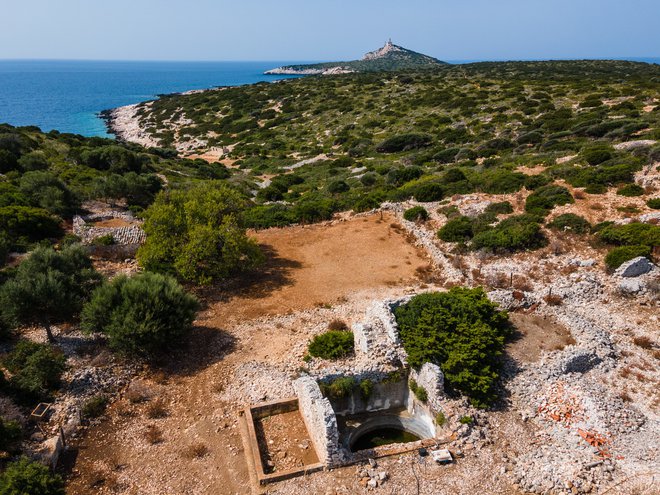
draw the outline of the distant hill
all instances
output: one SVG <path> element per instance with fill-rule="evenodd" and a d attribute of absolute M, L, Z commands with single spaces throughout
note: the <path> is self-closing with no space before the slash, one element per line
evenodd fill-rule
<path fill-rule="evenodd" d="M 430 67 L 437 67 L 446 63 L 432 57 L 412 51 L 394 44 L 389 40 L 382 48 L 368 53 L 360 60 L 344 62 L 332 62 L 313 64 L 285 66 L 267 71 L 264 74 L 282 75 L 280 74 L 323 75 L 363 72 L 389 71 Z"/>

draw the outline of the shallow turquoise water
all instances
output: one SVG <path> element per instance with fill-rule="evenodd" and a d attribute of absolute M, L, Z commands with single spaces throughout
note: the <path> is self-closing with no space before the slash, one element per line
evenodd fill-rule
<path fill-rule="evenodd" d="M 158 95 L 219 86 L 230 86 L 282 79 L 295 76 L 264 76 L 263 71 L 276 67 L 300 62 L 283 61 L 269 62 L 115 62 L 93 61 L 0 61 L 0 123 L 9 123 L 16 126 L 35 125 L 46 131 L 54 129 L 90 136 L 107 136 L 104 122 L 97 115 L 103 110 L 152 99 Z"/>

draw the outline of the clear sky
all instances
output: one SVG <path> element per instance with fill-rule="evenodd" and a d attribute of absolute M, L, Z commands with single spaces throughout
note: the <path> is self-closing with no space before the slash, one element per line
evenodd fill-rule
<path fill-rule="evenodd" d="M 2 4 L 0 23 L 0 59 L 19 58 L 155 60 L 342 60 L 359 58 L 364 52 L 380 47 L 390 36 L 396 44 L 446 60 L 483 59 L 494 60 L 515 59 L 660 57 L 660 0 L 234 0 L 0 0 Z"/>

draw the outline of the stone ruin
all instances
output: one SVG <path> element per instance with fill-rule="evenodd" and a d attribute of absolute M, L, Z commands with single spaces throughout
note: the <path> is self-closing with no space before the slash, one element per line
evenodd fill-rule
<path fill-rule="evenodd" d="M 401 345 L 393 310 L 411 298 L 406 298 L 395 301 L 376 301 L 370 307 L 363 322 L 353 325 L 355 345 L 355 362 L 343 369 L 306 374 L 297 379 L 294 384 L 300 411 L 320 461 L 329 467 L 351 464 L 367 458 L 400 453 L 421 447 L 437 445 L 435 417 L 440 412 L 444 396 L 444 377 L 439 367 L 427 362 L 418 371 L 407 368 L 406 354 Z M 392 444 L 361 451 L 353 451 L 352 446 L 363 435 L 375 431 L 381 428 L 391 428 L 411 433 L 421 440 L 409 443 Z M 324 396 L 322 387 L 340 377 L 352 377 L 356 383 L 369 379 L 374 386 L 367 398 L 356 388 L 349 395 L 339 398 Z M 409 387 L 409 380 L 413 380 L 426 390 L 428 398 L 424 403 L 417 399 Z"/>
<path fill-rule="evenodd" d="M 106 210 L 83 216 L 77 215 L 73 217 L 73 233 L 81 239 L 82 244 L 87 245 L 96 254 L 107 256 L 129 257 L 134 255 L 138 248 L 146 239 L 146 234 L 141 226 L 142 222 L 138 220 L 128 211 Z M 98 226 L 94 223 L 115 219 L 125 222 L 126 226 L 110 227 Z M 96 240 L 106 236 L 112 236 L 114 243 L 110 245 L 95 245 Z"/>

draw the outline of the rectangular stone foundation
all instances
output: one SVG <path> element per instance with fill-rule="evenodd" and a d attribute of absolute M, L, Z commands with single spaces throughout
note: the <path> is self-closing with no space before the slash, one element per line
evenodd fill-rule
<path fill-rule="evenodd" d="M 298 398 L 292 398 L 260 404 L 246 408 L 244 412 L 248 431 L 248 441 L 251 452 L 246 452 L 246 455 L 252 455 L 252 459 L 256 470 L 257 480 L 261 485 L 293 478 L 324 469 L 324 464 L 320 462 L 302 467 L 270 474 L 266 472 L 266 467 L 263 462 L 256 430 L 256 422 L 267 417 L 299 410 Z M 311 448 L 314 448 L 313 443 Z"/>

